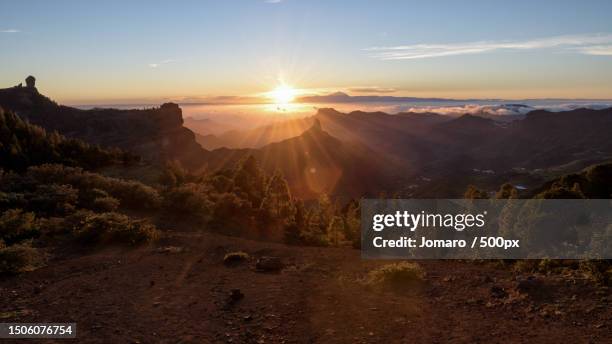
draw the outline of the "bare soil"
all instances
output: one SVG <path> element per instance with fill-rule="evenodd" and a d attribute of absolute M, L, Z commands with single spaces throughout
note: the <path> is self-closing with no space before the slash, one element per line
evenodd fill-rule
<path fill-rule="evenodd" d="M 223 236 L 211 233 L 169 232 L 166 238 L 156 245 L 134 249 L 116 247 L 85 253 L 56 253 L 47 266 L 32 272 L 0 280 L 0 322 L 77 322 L 78 343 L 561 343 L 612 343 L 612 313 L 609 290 L 577 275 L 535 276 L 539 284 L 533 292 L 517 292 L 517 274 L 495 262 L 419 261 L 427 274 L 424 281 L 393 292 L 367 286 L 363 281 L 370 270 L 391 262 L 361 260 L 359 250 L 344 248 L 314 248 L 289 246 Z M 260 272 L 255 269 L 256 259 L 263 256 L 281 257 L 285 267 L 281 272 Z M 242 250 L 250 255 L 249 260 L 230 267 L 223 264 L 224 254 Z M 242 298 L 230 298 L 231 290 L 239 288 Z M 38 340 L 51 343 L 67 340 Z"/>

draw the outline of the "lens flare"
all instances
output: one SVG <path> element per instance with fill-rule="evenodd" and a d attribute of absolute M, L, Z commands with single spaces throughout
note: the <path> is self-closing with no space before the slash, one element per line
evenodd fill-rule
<path fill-rule="evenodd" d="M 291 103 L 295 99 L 296 95 L 296 90 L 293 88 L 285 84 L 281 84 L 272 91 L 268 93 L 268 97 L 276 104 L 283 105 Z"/>

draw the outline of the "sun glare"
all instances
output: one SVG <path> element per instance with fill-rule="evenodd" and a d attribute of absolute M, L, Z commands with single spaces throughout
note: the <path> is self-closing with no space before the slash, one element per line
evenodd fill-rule
<path fill-rule="evenodd" d="M 275 104 L 280 104 L 282 105 L 291 103 L 295 99 L 296 95 L 296 90 L 289 86 L 284 84 L 281 84 L 273 90 L 268 94 L 269 98 L 273 100 Z"/>

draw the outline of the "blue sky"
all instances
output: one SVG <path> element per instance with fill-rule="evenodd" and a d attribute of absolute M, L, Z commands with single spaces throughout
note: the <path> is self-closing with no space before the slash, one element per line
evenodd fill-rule
<path fill-rule="evenodd" d="M 346 91 L 421 96 L 477 98 L 612 98 L 612 1 L 309 1 L 305 0 L 181 1 L 0 1 L 0 88 L 16 84 L 29 74 L 37 76 L 40 90 L 61 102 L 76 103 L 125 100 L 130 101 L 188 97 L 194 98 L 227 95 L 255 95 L 272 89 L 281 81 L 309 92 Z"/>

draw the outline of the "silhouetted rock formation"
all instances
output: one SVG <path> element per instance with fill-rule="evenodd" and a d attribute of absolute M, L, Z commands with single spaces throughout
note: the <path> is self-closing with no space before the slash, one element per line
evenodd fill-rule
<path fill-rule="evenodd" d="M 35 81 L 36 81 L 35 77 L 34 77 L 30 75 L 25 79 L 26 83 L 26 86 L 29 88 L 35 88 Z"/>
<path fill-rule="evenodd" d="M 320 120 L 315 118 L 313 123 L 310 129 L 308 130 L 313 131 L 322 131 Z"/>

